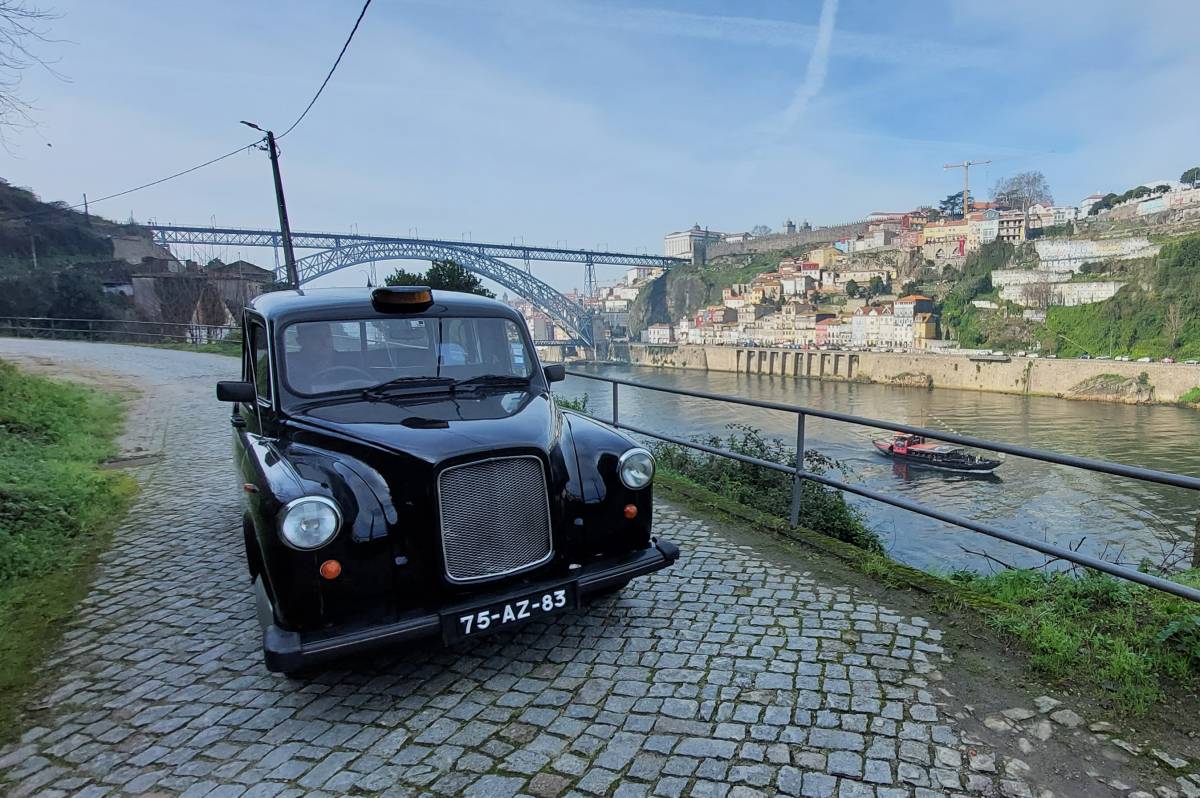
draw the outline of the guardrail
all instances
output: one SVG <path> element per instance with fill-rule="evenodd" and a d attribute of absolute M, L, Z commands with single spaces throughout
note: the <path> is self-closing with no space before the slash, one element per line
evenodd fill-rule
<path fill-rule="evenodd" d="M 807 480 L 970 530 L 1069 562 L 1200 603 L 1200 590 L 1060 546 L 1022 536 L 999 527 L 804 469 L 803 464 L 806 419 L 810 417 L 927 437 L 932 439 L 1130 479 L 1200 491 L 1200 478 L 1026 447 L 828 410 L 648 384 L 568 369 L 570 376 L 609 383 L 612 387 L 612 417 L 610 422 L 614 427 L 681 446 L 755 465 L 792 476 L 791 525 L 798 525 L 802 481 Z M 797 467 L 791 466 L 664 434 L 621 422 L 618 414 L 620 386 L 796 414 L 796 435 Z"/>
<path fill-rule="evenodd" d="M 90 319 L 35 317 L 0 317 L 0 336 L 77 339 L 93 341 L 102 340 L 142 343 L 179 343 L 202 344 L 226 340 L 240 340 L 240 328 L 228 325 L 211 325 L 112 319 Z"/>

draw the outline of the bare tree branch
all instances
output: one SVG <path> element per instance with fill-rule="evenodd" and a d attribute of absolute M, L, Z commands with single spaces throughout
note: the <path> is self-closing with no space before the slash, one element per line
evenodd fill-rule
<path fill-rule="evenodd" d="M 53 42 L 47 36 L 47 25 L 59 16 L 32 5 L 26 0 L 0 0 L 0 142 L 4 141 L 4 130 L 16 127 L 32 127 L 35 123 L 31 113 L 33 107 L 18 91 L 25 71 L 34 66 L 43 67 L 56 76 L 62 78 L 49 62 L 35 51 L 36 46 Z"/>

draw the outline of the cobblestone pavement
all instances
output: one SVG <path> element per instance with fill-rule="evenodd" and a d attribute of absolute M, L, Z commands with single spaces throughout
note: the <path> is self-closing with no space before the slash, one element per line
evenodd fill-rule
<path fill-rule="evenodd" d="M 943 658 L 940 630 L 858 594 L 773 564 L 674 507 L 658 506 L 658 529 L 684 547 L 678 566 L 635 582 L 620 594 L 570 616 L 446 651 L 433 644 L 353 663 L 301 683 L 268 673 L 260 663 L 254 609 L 243 571 L 237 494 L 230 471 L 228 409 L 213 401 L 212 384 L 237 368 L 232 358 L 119 346 L 0 340 L 0 356 L 23 352 L 122 374 L 142 384 L 146 395 L 131 410 L 139 443 L 163 451 L 163 459 L 135 470 L 143 490 L 47 672 L 25 735 L 0 752 L 0 784 L 9 796 L 177 795 L 218 798 L 312 795 L 617 796 L 817 796 L 1038 795 L 1038 779 L 1025 763 L 989 748 L 959 727 L 947 692 L 937 689 Z"/>

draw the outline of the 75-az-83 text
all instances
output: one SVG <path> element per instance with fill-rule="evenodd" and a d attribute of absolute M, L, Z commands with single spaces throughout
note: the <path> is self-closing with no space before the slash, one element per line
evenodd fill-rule
<path fill-rule="evenodd" d="M 549 613 L 565 607 L 567 603 L 567 591 L 559 589 L 526 599 L 522 599 L 507 603 L 498 608 L 482 610 L 458 617 L 464 635 L 470 635 L 474 632 L 482 632 L 494 624 L 502 625 L 528 619 L 536 613 Z"/>

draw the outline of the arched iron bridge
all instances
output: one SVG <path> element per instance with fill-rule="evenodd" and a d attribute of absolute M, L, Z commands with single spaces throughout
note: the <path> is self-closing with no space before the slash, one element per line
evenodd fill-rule
<path fill-rule="evenodd" d="M 505 260 L 530 261 L 534 260 L 584 264 L 589 285 L 594 282 L 594 265 L 653 266 L 668 268 L 688 261 L 680 258 L 595 250 L 576 250 L 559 248 L 353 234 L 292 232 L 295 248 L 321 250 L 296 261 L 301 284 L 345 268 L 366 263 L 391 260 L 454 260 L 466 269 L 495 282 L 527 300 L 575 337 L 580 344 L 593 345 L 592 315 L 581 305 L 532 275 L 528 270 L 513 265 Z M 157 243 L 241 247 L 280 247 L 280 233 L 274 230 L 158 225 L 148 225 Z"/>

